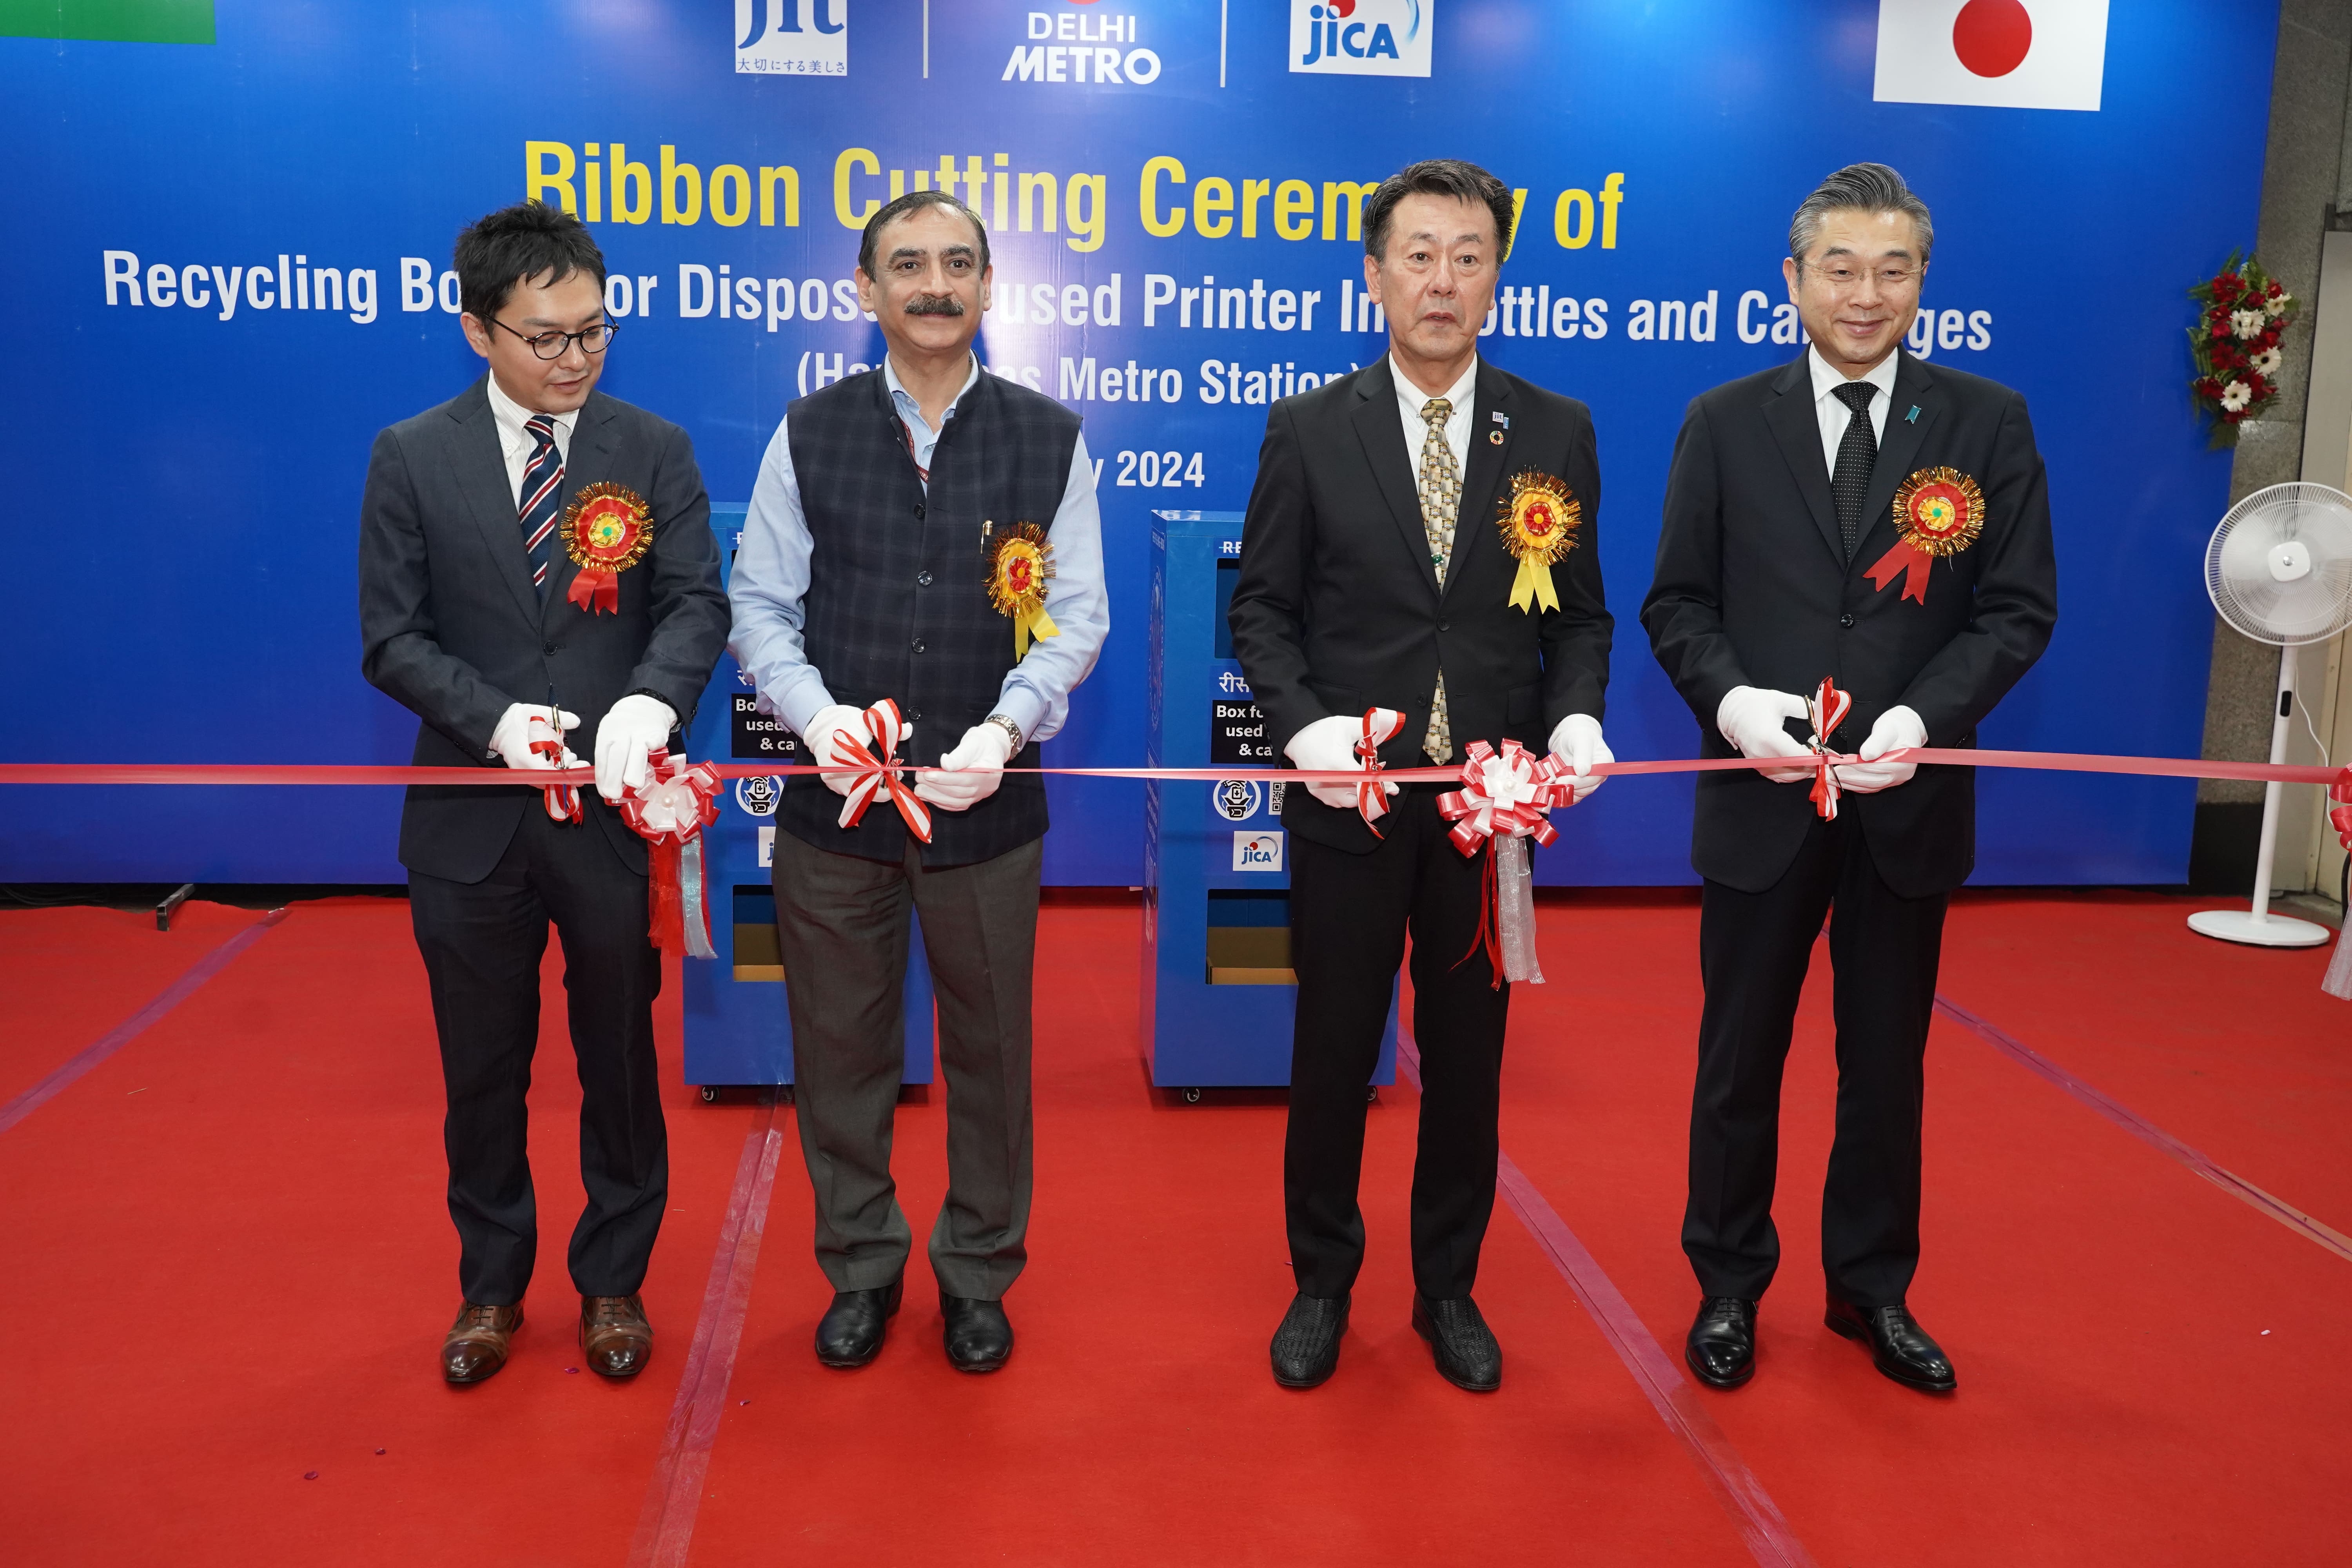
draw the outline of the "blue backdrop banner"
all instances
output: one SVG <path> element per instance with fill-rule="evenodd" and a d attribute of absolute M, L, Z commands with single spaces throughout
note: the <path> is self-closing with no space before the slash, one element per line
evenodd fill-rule
<path fill-rule="evenodd" d="M 1605 478 L 1597 536 L 1620 636 L 1606 728 L 1621 757 L 1688 755 L 1697 732 L 1638 629 L 1670 447 L 1691 395 L 1799 352 L 1780 268 L 1790 210 L 1831 169 L 1862 158 L 1893 163 L 1934 207 L 1937 241 L 1913 350 L 2024 390 L 2047 458 L 2065 587 L 2051 651 L 1982 730 L 1988 746 L 2194 755 L 2210 643 L 2199 552 L 2226 500 L 2227 455 L 2206 452 L 2186 395 L 2187 288 L 2253 235 L 2276 8 L 2207 0 L 1963 5 L 1957 0 L 1701 0 L 1641 6 L 1581 0 L 562 0 L 324 6 L 300 0 L 217 0 L 213 43 L 0 38 L 16 240 L 0 248 L 0 284 L 13 301 L 5 413 L 11 576 L 1 754 L 12 761 L 401 762 L 415 721 L 359 679 L 353 559 L 365 454 L 379 427 L 456 394 L 480 371 L 459 334 L 450 241 L 473 216 L 530 194 L 577 210 L 604 247 L 618 335 L 603 386 L 688 428 L 715 501 L 742 501 L 787 401 L 879 358 L 850 282 L 863 218 L 898 191 L 948 186 L 988 217 L 996 278 L 982 360 L 1082 412 L 1099 472 L 1114 630 L 1048 763 L 1104 766 L 1143 760 L 1149 515 L 1243 506 L 1269 401 L 1371 360 L 1383 325 L 1361 293 L 1360 204 L 1385 174 L 1424 155 L 1477 160 L 1521 194 L 1522 223 L 1483 351 L 1503 366 L 1592 405 Z M 0 870 L 7 880 L 394 881 L 393 791 L 13 790 Z M 2192 785 L 1997 772 L 1984 777 L 1979 882 L 2178 882 L 2185 876 Z M 1537 867 L 1546 882 L 1688 882 L 1688 782 L 1625 780 L 1571 814 Z M 1140 878 L 1140 785 L 1056 780 L 1048 880 L 1129 885 Z M 2252 62 L 2217 115 L 2210 74 L 2220 58 Z"/>

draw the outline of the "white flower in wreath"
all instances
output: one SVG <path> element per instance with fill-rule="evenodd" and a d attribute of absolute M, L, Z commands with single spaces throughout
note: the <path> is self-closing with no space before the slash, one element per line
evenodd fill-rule
<path fill-rule="evenodd" d="M 2243 409 L 2251 400 L 2251 389 L 2245 383 L 2232 380 L 2224 387 L 2220 401 L 2223 411 L 2234 413 Z"/>
<path fill-rule="evenodd" d="M 2282 351 L 2276 346 L 2256 354 L 2251 362 L 2251 368 L 2256 373 L 2265 377 L 2274 377 L 2281 367 L 2283 360 Z"/>
<path fill-rule="evenodd" d="M 2234 310 L 2231 317 L 2231 329 L 2235 336 L 2242 340 L 2250 339 L 2258 335 L 2265 329 L 2268 316 L 2263 309 L 2258 309 Z"/>
<path fill-rule="evenodd" d="M 2266 300 L 2263 309 L 2266 315 L 2273 318 L 2280 317 L 2284 315 L 2291 302 L 2291 297 L 2284 294 Z"/>

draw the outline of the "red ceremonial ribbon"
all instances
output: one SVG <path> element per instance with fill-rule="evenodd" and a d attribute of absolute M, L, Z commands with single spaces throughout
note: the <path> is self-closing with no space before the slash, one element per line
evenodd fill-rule
<path fill-rule="evenodd" d="M 1559 782 L 1568 773 L 1552 756 L 1533 757 L 1517 740 L 1506 739 L 1499 752 L 1484 740 L 1469 742 L 1459 774 L 1463 788 L 1440 794 L 1435 802 L 1441 816 L 1454 824 L 1448 839 L 1465 858 L 1486 846 L 1478 926 L 1470 948 L 1456 965 L 1482 949 L 1488 954 L 1493 986 L 1499 989 L 1503 973 L 1496 913 L 1497 879 L 1491 842 L 1497 833 L 1533 838 L 1538 845 L 1549 847 L 1559 836 L 1546 816 L 1550 806 L 1573 805 L 1572 785 Z"/>
<path fill-rule="evenodd" d="M 1356 785 L 1360 816 L 1376 837 L 1384 837 L 1375 825 L 1375 819 L 1388 812 L 1387 789 L 1381 782 L 1370 776 L 1382 771 L 1378 749 L 1402 730 L 1403 713 L 1376 707 L 1366 710 L 1362 721 L 1362 733 L 1353 748 L 1367 777 Z"/>
<path fill-rule="evenodd" d="M 1853 695 L 1836 689 L 1832 679 L 1824 678 L 1815 696 L 1807 701 L 1813 732 L 1809 745 L 1815 755 L 1817 773 L 1810 796 L 1822 818 L 1835 819 L 1841 789 L 1832 769 L 1838 756 L 1827 749 L 1828 737 L 1839 727 L 1852 708 Z"/>
<path fill-rule="evenodd" d="M 527 724 L 528 750 L 544 757 L 556 768 L 562 768 L 565 748 L 560 731 L 554 731 L 545 719 L 533 714 Z M 546 814 L 553 820 L 578 823 L 583 820 L 583 809 L 577 786 L 569 784 L 546 786 L 543 792 Z"/>
<path fill-rule="evenodd" d="M 568 601 L 591 614 L 600 611 L 617 614 L 619 575 L 615 571 L 591 564 L 584 564 L 580 567 L 566 595 Z"/>
<path fill-rule="evenodd" d="M 701 958 L 715 957 L 710 931 L 707 880 L 703 873 L 701 829 L 717 819 L 720 777 L 709 762 L 689 765 L 661 749 L 647 753 L 647 779 L 623 797 L 619 809 L 630 827 L 646 840 L 649 847 L 649 925 L 652 941 L 661 951 Z"/>
<path fill-rule="evenodd" d="M 846 796 L 838 822 L 844 829 L 857 826 L 869 805 L 886 789 L 909 831 L 926 845 L 931 841 L 929 807 L 905 783 L 894 752 L 903 725 L 895 701 L 886 698 L 866 709 L 862 716 L 873 745 L 871 750 L 850 737 L 846 731 L 835 731 L 832 744 L 835 758 L 852 766 L 824 768 L 824 772 L 854 771 L 858 777 Z M 770 775 L 794 770 L 771 768 L 763 771 Z"/>
<path fill-rule="evenodd" d="M 1906 578 L 1901 597 L 1924 603 L 1934 557 L 1916 548 L 1907 538 L 1902 540 L 1864 571 L 1877 591 L 1882 591 L 1900 574 Z"/>

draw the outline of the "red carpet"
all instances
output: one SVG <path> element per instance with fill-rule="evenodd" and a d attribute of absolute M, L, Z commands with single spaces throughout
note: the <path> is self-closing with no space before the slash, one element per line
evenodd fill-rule
<path fill-rule="evenodd" d="M 646 1295 L 661 1337 L 652 1371 L 618 1388 L 576 1368 L 561 1241 L 578 1203 L 569 1052 L 551 989 L 534 1126 L 546 1245 L 513 1364 L 478 1390 L 445 1389 L 430 1357 L 455 1303 L 454 1247 L 439 1195 L 437 1062 L 403 905 L 302 905 L 175 1008 L 0 1138 L 0 1213 L 16 1243 L 19 1348 L 0 1369 L 0 1559 L 14 1563 L 626 1563 L 668 1426 L 753 1109 L 670 1091 L 674 1204 Z M 1021 1344 L 1005 1373 L 971 1380 L 945 1368 L 928 1268 L 917 1261 L 888 1349 L 865 1372 L 827 1373 L 806 1348 L 827 1289 L 807 1253 L 809 1194 L 789 1124 L 691 1538 L 690 1562 L 1743 1563 L 1756 1561 L 1699 1470 L 1527 1228 L 1498 1208 L 1478 1293 L 1507 1349 L 1505 1390 L 1484 1399 L 1443 1385 L 1406 1323 L 1405 1212 L 1414 1099 L 1399 1088 L 1372 1116 L 1365 1194 L 1372 1244 L 1339 1376 L 1305 1396 L 1271 1384 L 1265 1343 L 1289 1292 L 1277 1204 L 1281 1107 L 1265 1096 L 1184 1106 L 1148 1090 L 1133 1047 L 1136 917 L 1131 908 L 1053 907 L 1045 915 L 1034 1262 L 1010 1300 Z M 1765 1308 L 1759 1377 L 1704 1406 L 1820 1564 L 2340 1563 L 2334 1504 L 2351 1434 L 2345 1263 L 2219 1190 L 1959 1028 L 1939 1021 L 1930 1051 L 1927 1253 L 1913 1303 L 1960 1366 L 1960 1394 L 1939 1402 L 1897 1388 L 1819 1325 L 1816 1210 L 1831 1110 L 1825 988 L 1814 988 L 1790 1073 L 1780 1208 L 1786 1267 Z M 2100 895 L 1972 897 L 1954 911 L 1944 993 L 2241 1175 L 2340 1229 L 2352 1227 L 2340 1130 L 2352 1101 L 2344 1007 L 2316 993 L 2323 953 L 2245 952 L 2189 936 L 2179 900 Z M 1578 896 L 1543 909 L 1546 986 L 1518 991 L 1506 1083 L 1505 1149 L 1674 1358 L 1696 1293 L 1675 1244 L 1696 991 L 1693 901 L 1664 895 Z M 205 907 L 160 935 L 147 917 L 70 910 L 1 914 L 0 1101 L 118 1026 L 255 915 Z M 944 1185 L 942 1100 L 901 1109 L 901 1193 L 920 1236 Z M 660 1021 L 675 1079 L 676 984 Z"/>

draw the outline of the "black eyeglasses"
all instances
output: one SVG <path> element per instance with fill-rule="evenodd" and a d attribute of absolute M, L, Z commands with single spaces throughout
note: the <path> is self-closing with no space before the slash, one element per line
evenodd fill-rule
<path fill-rule="evenodd" d="M 503 328 L 520 339 L 542 361 L 562 359 L 572 343 L 577 342 L 584 353 L 593 355 L 604 353 L 618 327 L 608 321 L 573 333 L 551 331 L 528 336 L 492 317 L 491 324 Z"/>

